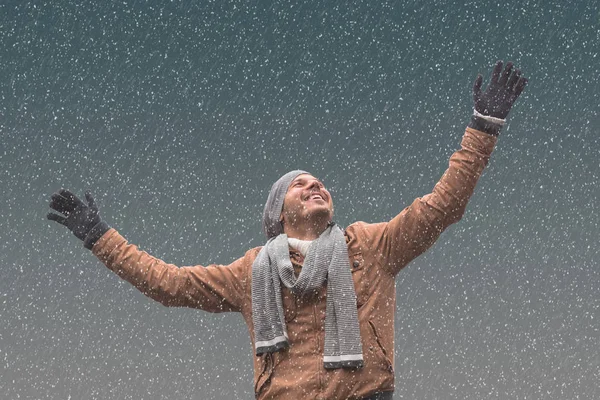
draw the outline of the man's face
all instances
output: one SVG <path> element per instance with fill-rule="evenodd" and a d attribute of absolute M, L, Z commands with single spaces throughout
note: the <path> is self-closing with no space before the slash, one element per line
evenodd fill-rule
<path fill-rule="evenodd" d="M 285 224 L 293 224 L 297 221 L 308 221 L 315 218 L 319 219 L 326 218 L 328 223 L 333 217 L 333 205 L 330 193 L 318 179 L 309 174 L 301 174 L 292 181 L 285 196 L 281 217 Z"/>

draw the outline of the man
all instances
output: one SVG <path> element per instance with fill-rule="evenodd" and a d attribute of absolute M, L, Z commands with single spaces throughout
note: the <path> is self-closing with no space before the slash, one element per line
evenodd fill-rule
<path fill-rule="evenodd" d="M 248 326 L 254 349 L 254 390 L 258 399 L 391 399 L 394 388 L 394 339 L 395 277 L 404 266 L 431 246 L 444 229 L 461 218 L 479 177 L 488 161 L 500 130 L 512 106 L 528 82 L 512 64 L 498 61 L 486 90 L 482 92 L 482 75 L 478 76 L 473 86 L 474 114 L 467 128 L 459 150 L 450 157 L 449 167 L 430 194 L 417 199 L 389 222 L 373 224 L 356 222 L 342 231 L 333 221 L 333 203 L 330 194 L 319 180 L 305 171 L 291 171 L 279 179 L 272 187 L 264 208 L 263 227 L 268 239 L 265 246 L 249 250 L 244 256 L 226 266 L 198 266 L 178 268 L 153 257 L 130 244 L 115 230 L 102 221 L 91 193 L 86 193 L 87 205 L 69 191 L 61 190 L 53 195 L 49 207 L 65 215 L 48 214 L 48 218 L 67 226 L 110 269 L 131 283 L 146 295 L 168 306 L 188 306 L 212 312 L 240 311 Z"/>

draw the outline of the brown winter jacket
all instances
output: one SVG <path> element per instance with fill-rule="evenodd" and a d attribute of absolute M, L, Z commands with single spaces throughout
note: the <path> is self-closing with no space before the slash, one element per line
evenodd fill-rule
<path fill-rule="evenodd" d="M 290 348 L 283 351 L 254 356 L 254 390 L 258 399 L 359 399 L 377 392 L 394 390 L 394 339 L 395 277 L 402 268 L 432 245 L 444 229 L 461 218 L 468 201 L 496 143 L 495 137 L 467 128 L 459 150 L 452 155 L 448 168 L 430 195 L 418 198 L 389 222 L 372 224 L 357 222 L 347 227 L 345 233 L 356 292 L 360 332 L 363 344 L 364 367 L 356 370 L 341 369 L 327 370 L 323 367 L 324 324 L 326 287 L 309 297 L 296 297 L 284 286 L 282 292 Z M 198 308 L 210 312 L 240 311 L 247 324 L 254 349 L 251 297 L 251 266 L 261 248 L 251 249 L 242 257 L 228 265 L 191 266 L 179 268 L 151 256 L 129 243 L 114 229 L 110 229 L 95 244 L 92 251 L 107 267 L 132 284 L 146 295 L 166 306 L 181 306 Z M 290 255 L 296 270 L 300 270 L 303 261 L 300 255 L 291 250 Z"/>

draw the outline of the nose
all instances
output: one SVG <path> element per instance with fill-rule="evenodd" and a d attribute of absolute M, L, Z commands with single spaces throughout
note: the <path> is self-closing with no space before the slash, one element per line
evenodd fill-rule
<path fill-rule="evenodd" d="M 318 181 L 314 181 L 309 185 L 309 189 L 311 192 L 317 190 L 315 191 L 319 191 L 320 187 Z"/>

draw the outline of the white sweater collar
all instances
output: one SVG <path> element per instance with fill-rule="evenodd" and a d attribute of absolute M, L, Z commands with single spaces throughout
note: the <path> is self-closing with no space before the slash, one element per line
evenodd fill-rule
<path fill-rule="evenodd" d="M 298 251 L 305 257 L 308 251 L 310 244 L 314 241 L 310 240 L 301 240 L 294 238 L 288 238 L 288 240 L 289 246 Z"/>

